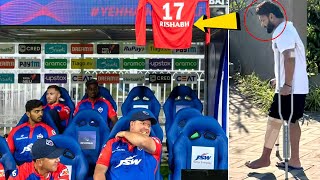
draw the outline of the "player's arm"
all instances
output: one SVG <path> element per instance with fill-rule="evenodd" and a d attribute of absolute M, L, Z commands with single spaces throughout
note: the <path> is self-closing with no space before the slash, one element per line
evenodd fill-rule
<path fill-rule="evenodd" d="M 290 86 L 291 88 L 292 84 L 293 77 L 295 66 L 295 50 L 293 49 L 288 49 L 284 51 L 283 52 L 284 61 L 285 77 L 285 85 Z"/>
<path fill-rule="evenodd" d="M 13 137 L 15 130 L 14 128 L 9 134 L 7 138 L 7 142 L 10 152 L 13 154 L 15 150 L 15 147 Z"/>
<path fill-rule="evenodd" d="M 147 152 L 151 154 L 154 154 L 156 150 L 157 146 L 156 147 L 156 142 L 150 137 L 140 133 L 131 132 L 127 131 L 122 131 L 118 133 L 117 133 L 116 137 L 122 137 L 128 140 L 130 143 L 143 149 Z"/>
<path fill-rule="evenodd" d="M 93 177 L 94 179 L 95 180 L 106 180 L 105 175 L 108 169 L 108 167 L 104 165 L 100 164 L 96 164 Z"/>
<path fill-rule="evenodd" d="M 68 106 L 62 105 L 60 110 L 57 110 L 60 118 L 62 120 L 68 120 L 70 116 L 70 108 Z"/>
<path fill-rule="evenodd" d="M 109 101 L 105 100 L 106 105 L 107 103 L 108 109 L 108 117 L 112 122 L 114 126 L 118 120 L 117 114 L 115 110 Z"/>
<path fill-rule="evenodd" d="M 93 176 L 94 180 L 106 180 L 105 175 L 108 169 L 109 164 L 110 166 L 110 161 L 112 153 L 112 145 L 115 140 L 116 139 L 112 139 L 107 142 L 107 143 L 103 148 L 101 151 L 101 152 L 96 163 L 96 168 L 95 166 L 94 174 Z"/>

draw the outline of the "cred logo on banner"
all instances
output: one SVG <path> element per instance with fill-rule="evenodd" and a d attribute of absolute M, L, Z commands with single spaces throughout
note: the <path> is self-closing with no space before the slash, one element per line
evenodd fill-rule
<path fill-rule="evenodd" d="M 53 84 L 57 83 L 58 84 L 67 83 L 67 74 L 45 74 L 44 79 L 44 83 L 55 83 Z"/>
<path fill-rule="evenodd" d="M 19 54 L 41 54 L 41 44 L 19 44 Z"/>

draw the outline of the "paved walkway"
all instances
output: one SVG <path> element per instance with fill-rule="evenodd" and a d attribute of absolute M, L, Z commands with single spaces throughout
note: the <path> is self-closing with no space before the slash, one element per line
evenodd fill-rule
<path fill-rule="evenodd" d="M 256 159 L 260 156 L 262 149 L 266 127 L 266 122 L 267 118 L 266 115 L 262 115 L 254 106 L 233 87 L 230 87 L 230 97 L 229 124 L 230 128 L 229 151 L 229 179 L 239 180 L 243 179 L 284 180 L 285 178 L 285 171 L 276 167 L 275 164 L 279 161 L 275 154 L 275 147 L 272 153 L 271 165 L 268 167 L 254 170 L 248 168 L 244 165 L 246 161 L 251 160 L 251 161 Z M 313 118 L 306 120 L 301 127 L 302 131 L 300 146 L 300 153 L 302 165 L 305 170 L 295 170 L 289 172 L 289 179 L 302 180 L 316 180 L 320 179 L 320 117 L 312 116 Z M 282 148 L 282 130 L 280 133 L 280 151 L 281 157 L 283 157 Z"/>

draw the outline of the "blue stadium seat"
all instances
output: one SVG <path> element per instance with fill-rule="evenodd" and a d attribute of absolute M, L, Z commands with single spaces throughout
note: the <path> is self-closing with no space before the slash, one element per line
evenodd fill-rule
<path fill-rule="evenodd" d="M 116 112 L 117 110 L 117 105 L 112 96 L 110 93 L 110 91 L 106 88 L 102 86 L 97 87 L 99 88 L 99 92 L 98 95 L 99 97 L 103 97 L 109 101 L 115 110 Z M 83 101 L 83 99 L 87 99 L 88 97 L 87 93 L 86 92 L 82 99 Z"/>
<path fill-rule="evenodd" d="M 75 105 L 70 96 L 67 90 L 63 87 L 59 87 L 60 89 L 61 94 L 61 98 L 60 102 L 65 105 L 69 107 L 70 109 L 70 117 L 68 122 L 70 123 L 72 120 L 72 116 L 74 112 L 75 108 Z M 47 104 L 46 95 L 47 91 L 45 91 L 40 100 L 41 101 L 42 101 L 45 106 Z"/>
<path fill-rule="evenodd" d="M 97 111 L 90 109 L 86 110 L 83 110 L 77 113 L 73 120 L 66 129 L 63 134 L 69 136 L 73 138 L 79 143 L 82 150 L 87 160 L 89 165 L 89 169 L 88 176 L 92 176 L 97 159 L 103 146 L 106 142 L 109 136 L 110 131 L 105 121 L 101 115 Z"/>
<path fill-rule="evenodd" d="M 159 102 L 156 98 L 152 91 L 148 87 L 144 86 L 137 86 L 130 91 L 122 106 L 121 105 L 122 115 L 124 116 L 128 115 L 128 113 L 132 110 L 136 108 L 142 108 L 149 109 L 153 114 L 156 118 L 158 121 L 158 118 L 160 111 L 161 106 Z M 158 125 L 154 125 L 152 128 L 157 137 L 162 141 L 163 137 L 163 131 L 159 124 Z"/>
<path fill-rule="evenodd" d="M 87 178 L 88 167 L 88 163 L 83 153 L 82 152 L 81 148 L 77 141 L 72 138 L 72 137 L 64 135 L 57 135 L 51 137 L 52 140 L 58 148 L 64 148 L 65 150 L 64 154 L 60 157 L 60 162 L 68 167 L 69 171 L 71 177 L 70 180 L 86 180 Z"/>
<path fill-rule="evenodd" d="M 176 114 L 179 110 L 187 107 L 191 107 L 197 109 L 202 113 L 203 107 L 203 106 L 196 93 L 188 86 L 176 86 L 172 91 L 163 106 L 163 108 L 165 115 L 166 119 L 165 126 L 165 131 L 168 132 L 168 131 L 171 126 Z"/>
<path fill-rule="evenodd" d="M 43 122 L 51 127 L 55 130 L 57 134 L 59 133 L 58 129 L 49 113 L 43 113 L 42 122 Z M 28 118 L 29 119 L 27 115 L 26 116 L 26 112 L 19 121 L 17 125 L 15 126 L 18 126 L 26 122 L 28 122 Z"/>
<path fill-rule="evenodd" d="M 173 179 L 181 179 L 181 169 L 217 169 L 224 170 L 228 169 L 228 141 L 224 131 L 218 122 L 214 118 L 207 116 L 202 116 L 200 117 L 195 117 L 189 120 L 186 124 L 184 128 L 176 141 L 175 141 L 173 150 L 174 154 L 174 166 Z"/>
<path fill-rule="evenodd" d="M 161 105 L 157 99 L 156 98 L 154 94 L 151 90 L 151 89 L 145 86 L 136 86 L 138 87 L 134 87 L 129 93 L 127 97 L 121 107 L 123 117 L 124 116 L 125 116 L 134 108 L 144 108 L 148 109 L 153 113 L 157 120 L 160 112 L 161 106 Z"/>
<path fill-rule="evenodd" d="M 16 169 L 16 163 L 10 151 L 6 141 L 3 137 L 0 137 L 0 163 L 3 165 L 5 172 L 6 177 L 8 177 L 12 171 Z"/>
<path fill-rule="evenodd" d="M 121 131 L 125 131 L 129 130 L 130 126 L 131 117 L 133 113 L 143 110 L 143 111 L 147 111 L 149 114 L 153 115 L 153 114 L 149 109 L 141 108 L 134 108 L 136 109 L 132 109 L 127 115 L 120 118 L 113 128 L 110 133 L 109 138 L 110 139 L 114 138 L 117 133 Z M 158 122 L 157 124 L 153 125 L 152 126 L 150 134 L 150 136 L 154 137 L 158 137 L 162 142 L 163 134 L 163 132 L 161 138 L 156 135 L 154 129 L 155 128 L 160 128 L 162 133 L 162 130 Z M 162 177 L 160 173 L 160 168 L 161 160 L 159 163 L 158 169 L 156 173 L 156 180 L 162 180 Z"/>
<path fill-rule="evenodd" d="M 183 129 L 185 125 L 190 119 L 194 118 L 194 120 L 199 120 L 193 117 L 197 117 L 202 116 L 201 112 L 198 110 L 194 108 L 185 108 L 178 111 L 172 125 L 169 130 L 166 134 L 167 136 L 167 142 L 168 156 L 168 160 L 169 166 L 173 171 L 173 165 L 172 167 L 173 161 L 172 163 L 173 157 L 173 147 L 174 143 L 180 134 Z"/>

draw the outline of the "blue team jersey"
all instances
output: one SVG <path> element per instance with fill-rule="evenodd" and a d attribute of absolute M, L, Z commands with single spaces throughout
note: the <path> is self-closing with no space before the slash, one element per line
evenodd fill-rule
<path fill-rule="evenodd" d="M 17 168 L 16 170 L 12 171 L 11 176 L 10 174 L 9 180 L 69 180 L 69 172 L 66 166 L 58 162 L 57 169 L 55 172 L 49 172 L 47 176 L 48 177 L 45 177 L 41 175 L 35 170 L 34 166 L 34 162 L 28 162 L 30 163 L 25 163 Z"/>
<path fill-rule="evenodd" d="M 108 167 L 107 175 L 107 179 L 114 180 L 132 180 L 136 179 L 143 180 L 155 180 L 155 174 L 159 164 L 161 152 L 161 148 L 162 146 L 160 141 L 158 138 L 152 137 L 156 144 L 156 149 L 154 153 L 150 154 L 146 152 L 142 149 L 132 145 L 128 143 L 126 139 L 122 138 L 114 138 L 108 141 L 104 148 L 103 148 L 97 161 L 97 164 L 101 164 Z"/>
<path fill-rule="evenodd" d="M 105 120 L 109 127 L 111 127 L 110 125 L 112 124 L 110 120 L 111 117 L 117 116 L 117 115 L 113 107 L 109 101 L 101 97 L 99 99 L 98 97 L 95 101 L 91 101 L 89 98 L 81 100 L 77 105 L 76 110 L 75 108 L 74 116 L 80 111 L 82 110 L 91 109 L 98 111 L 102 116 Z"/>
<path fill-rule="evenodd" d="M 29 122 L 26 122 L 12 129 L 8 136 L 7 140 L 9 148 L 15 159 L 17 164 L 19 165 L 25 162 L 30 162 L 32 161 L 31 150 L 33 144 L 37 139 L 48 138 L 56 134 L 56 132 L 51 127 L 46 124 L 42 122 L 38 123 L 36 123 L 34 127 L 30 126 Z"/>

